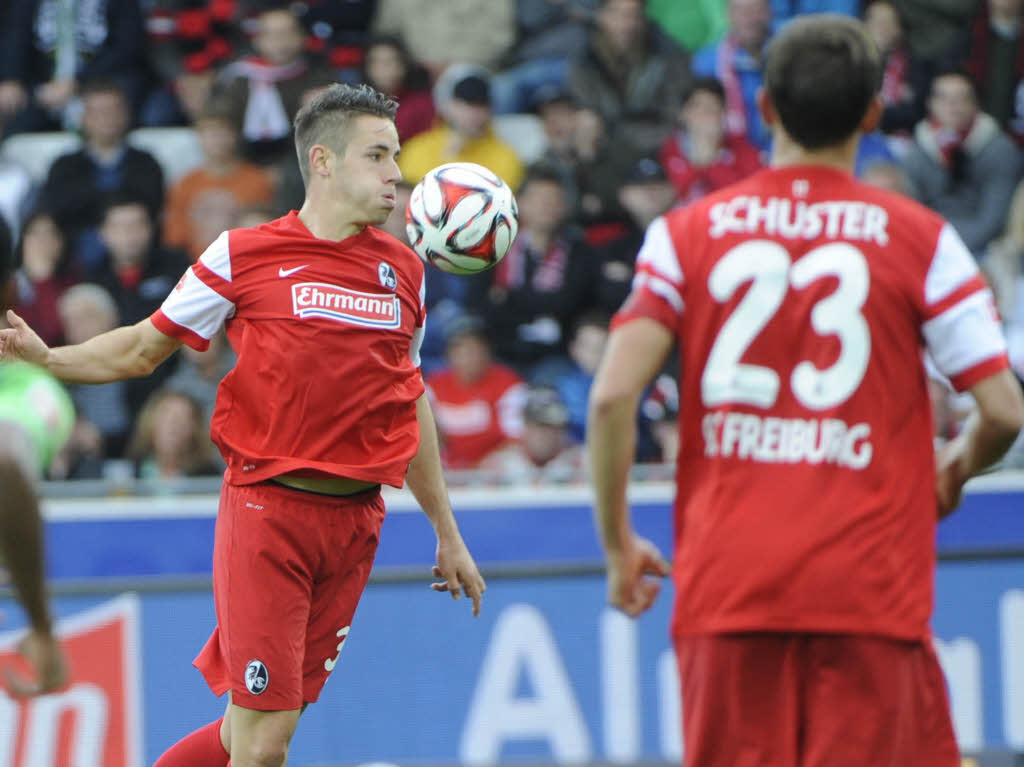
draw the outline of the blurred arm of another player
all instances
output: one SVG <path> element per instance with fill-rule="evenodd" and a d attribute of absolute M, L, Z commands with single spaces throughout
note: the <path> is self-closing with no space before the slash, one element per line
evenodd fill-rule
<path fill-rule="evenodd" d="M 159 331 L 148 318 L 134 325 L 121 327 L 94 337 L 83 343 L 50 349 L 35 332 L 14 311 L 7 311 L 7 318 L 10 328 L 0 330 L 0 360 L 21 360 L 42 366 L 63 381 L 74 383 L 99 384 L 123 379 L 148 375 L 180 346 L 182 342 Z"/>
<path fill-rule="evenodd" d="M 28 468 L 33 461 L 32 446 L 20 430 L 8 423 L 0 422 L 0 485 L 3 495 L 0 499 L 0 557 L 8 573 L 15 592 L 27 615 L 30 629 L 17 647 L 33 668 L 35 681 L 26 680 L 8 668 L 4 669 L 8 688 L 16 697 L 26 697 L 50 692 L 62 686 L 67 679 L 67 668 L 62 651 L 53 631 L 45 583 L 43 548 L 43 525 Z"/>
<path fill-rule="evenodd" d="M 474 617 L 478 615 L 486 585 L 459 531 L 450 503 L 441 465 L 438 436 L 427 393 L 423 393 L 416 402 L 420 439 L 418 449 L 410 464 L 406 479 L 411 491 L 433 526 L 437 536 L 436 563 L 432 570 L 434 576 L 443 580 L 430 586 L 437 592 L 449 592 L 454 599 L 460 599 L 463 591 L 472 599 Z"/>
<path fill-rule="evenodd" d="M 641 317 L 630 320 L 613 331 L 591 390 L 587 425 L 587 447 L 595 494 L 595 516 L 607 563 L 609 603 L 631 616 L 637 616 L 653 604 L 660 590 L 660 577 L 670 574 L 670 565 L 651 542 L 638 536 L 632 527 L 627 500 L 628 476 L 634 459 L 636 439 L 636 414 L 641 394 L 662 368 L 674 343 L 673 336 L 665 327 L 651 319 Z"/>
<path fill-rule="evenodd" d="M 983 379 L 969 389 L 977 405 L 960 434 L 941 448 L 936 455 L 938 512 L 940 519 L 952 513 L 960 503 L 964 483 L 973 476 L 980 473 L 1000 459 L 1012 445 L 1024 424 L 1024 395 L 1019 382 L 1010 370 L 1004 369 L 998 373 Z"/>

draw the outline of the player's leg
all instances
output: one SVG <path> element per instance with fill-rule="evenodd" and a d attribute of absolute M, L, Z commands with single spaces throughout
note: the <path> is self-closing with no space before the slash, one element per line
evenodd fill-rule
<path fill-rule="evenodd" d="M 378 543 L 380 528 L 385 513 L 384 504 L 378 491 L 338 501 L 336 507 L 324 515 L 326 521 L 324 541 L 327 550 L 335 554 L 324 558 L 324 565 L 317 575 L 312 597 L 303 670 L 303 699 L 307 702 L 315 702 L 328 677 L 341 657 L 358 604 L 370 575 Z"/>
<path fill-rule="evenodd" d="M 810 638 L 805 694 L 806 732 L 802 765 L 806 767 L 862 767 L 866 765 L 898 765 L 902 767 L 958 767 L 960 759 L 950 717 L 945 681 L 937 659 L 929 643 L 905 642 L 874 637 L 836 635 Z"/>
<path fill-rule="evenodd" d="M 230 724 L 231 767 L 282 767 L 286 763 L 289 745 L 297 724 L 302 709 L 277 711 L 263 711 L 244 708 L 230 703 L 227 717 Z"/>
<path fill-rule="evenodd" d="M 231 767 L 258 767 L 282 764 L 303 703 L 302 662 L 313 577 L 308 563 L 315 560 L 316 536 L 310 535 L 310 509 L 294 502 L 287 491 L 261 485 L 242 487 L 224 485 L 215 532 L 214 557 L 214 593 L 218 626 L 195 662 L 216 695 L 230 690 L 231 699 L 224 719 L 222 743 L 231 751 Z"/>
<path fill-rule="evenodd" d="M 675 644 L 679 667 L 683 705 L 684 767 L 798 767 L 799 736 L 799 715 L 800 637 L 788 634 L 733 634 L 675 638 Z"/>

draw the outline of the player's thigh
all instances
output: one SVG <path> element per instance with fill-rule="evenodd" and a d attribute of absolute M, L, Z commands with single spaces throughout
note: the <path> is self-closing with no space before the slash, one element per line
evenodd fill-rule
<path fill-rule="evenodd" d="M 314 702 L 329 675 L 339 661 L 353 623 L 354 615 L 369 578 L 378 544 L 380 527 L 384 516 L 384 501 L 377 495 L 362 506 L 347 508 L 345 524 L 333 530 L 335 563 L 328 576 L 317 580 L 313 589 L 309 622 L 306 632 L 306 654 L 303 671 L 304 701 Z"/>
<path fill-rule="evenodd" d="M 232 767 L 277 767 L 285 763 L 291 738 L 294 734 L 302 709 L 273 711 L 255 710 L 229 703 L 227 717 L 230 723 L 230 751 Z"/>
<path fill-rule="evenodd" d="M 798 767 L 800 699 L 799 688 L 801 641 L 799 636 L 783 634 L 731 634 L 676 638 L 675 645 L 679 666 L 683 713 L 684 767 Z"/>
<path fill-rule="evenodd" d="M 805 693 L 805 722 L 804 767 L 862 767 L 866 765 L 901 767 L 957 767 L 960 761 L 950 716 L 944 677 L 930 644 L 922 642 L 906 642 L 874 637 L 839 635 L 810 638 Z"/>
<path fill-rule="evenodd" d="M 314 577 L 310 570 L 307 532 L 300 514 L 287 506 L 287 498 L 259 487 L 225 487 L 217 522 L 214 559 L 214 586 L 220 647 L 235 704 L 254 710 L 298 709 L 302 703 L 302 668 L 304 643 Z"/>

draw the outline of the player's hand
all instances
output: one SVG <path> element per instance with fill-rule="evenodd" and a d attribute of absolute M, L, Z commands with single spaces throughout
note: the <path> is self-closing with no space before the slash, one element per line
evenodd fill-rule
<path fill-rule="evenodd" d="M 652 542 L 633 534 L 624 544 L 622 552 L 609 556 L 607 565 L 608 597 L 609 603 L 632 617 L 636 617 L 652 606 L 660 591 L 661 584 L 660 579 L 670 574 L 671 567 Z"/>
<path fill-rule="evenodd" d="M 49 354 L 49 348 L 35 332 L 16 314 L 8 309 L 6 316 L 10 328 L 0 329 L 0 360 L 20 360 L 44 366 Z"/>
<path fill-rule="evenodd" d="M 473 600 L 473 617 L 478 616 L 483 593 L 486 589 L 486 584 L 464 542 L 460 537 L 456 540 L 439 540 L 436 552 L 437 564 L 432 567 L 432 575 L 443 580 L 439 583 L 431 583 L 431 589 L 438 592 L 449 592 L 456 601 L 461 598 L 463 592 Z"/>
<path fill-rule="evenodd" d="M 961 463 L 963 458 L 961 440 L 955 439 L 943 445 L 935 454 L 936 466 L 937 515 L 940 520 L 950 515 L 961 504 L 963 487 L 966 480 L 962 475 Z"/>
<path fill-rule="evenodd" d="M 4 669 L 7 687 L 15 697 L 26 698 L 51 692 L 63 686 L 67 678 L 67 667 L 62 649 L 53 634 L 36 631 L 32 631 L 22 639 L 18 646 L 18 650 L 30 664 L 34 672 L 35 680 L 26 679 L 9 668 Z"/>

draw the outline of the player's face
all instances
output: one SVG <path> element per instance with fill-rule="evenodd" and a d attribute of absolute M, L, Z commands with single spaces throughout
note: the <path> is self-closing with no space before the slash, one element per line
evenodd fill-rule
<path fill-rule="evenodd" d="M 408 243 L 408 237 L 406 229 L 406 220 L 405 215 L 412 189 L 407 185 L 398 185 L 395 191 L 395 206 L 386 221 L 381 228 L 404 243 Z"/>
<path fill-rule="evenodd" d="M 399 149 L 398 135 L 393 122 L 386 118 L 363 115 L 354 118 L 349 128 L 349 134 L 344 154 L 337 158 L 335 168 L 329 178 L 330 196 L 346 209 L 347 214 L 355 223 L 378 225 L 383 224 L 396 206 L 396 184 L 402 178 L 396 160 Z"/>

